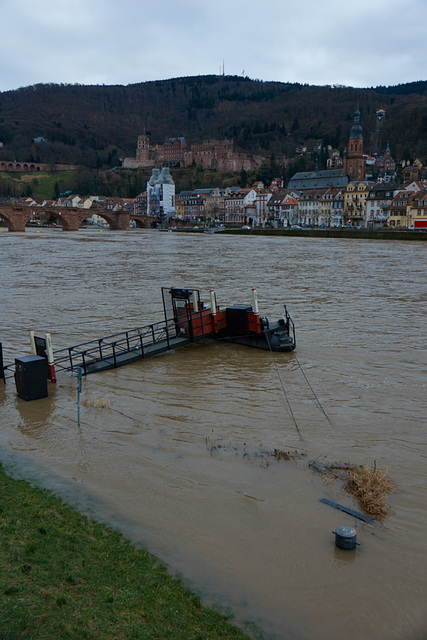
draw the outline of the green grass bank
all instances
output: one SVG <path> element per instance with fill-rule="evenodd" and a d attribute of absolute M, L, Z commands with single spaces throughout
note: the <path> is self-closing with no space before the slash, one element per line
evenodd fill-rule
<path fill-rule="evenodd" d="M 193 640 L 248 639 L 249 635 L 229 622 L 229 618 L 215 610 L 201 605 L 200 598 L 167 573 L 166 568 L 146 551 L 137 549 L 119 533 L 106 526 L 87 519 L 51 493 L 31 486 L 28 482 L 12 478 L 0 464 L 0 640 L 101 639 L 122 638 L 126 639 Z"/>

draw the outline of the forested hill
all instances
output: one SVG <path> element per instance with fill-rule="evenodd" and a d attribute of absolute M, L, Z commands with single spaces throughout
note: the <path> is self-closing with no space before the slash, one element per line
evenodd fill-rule
<path fill-rule="evenodd" d="M 93 167 L 119 165 L 119 158 L 135 154 L 137 136 L 144 131 L 150 135 L 151 144 L 162 143 L 167 137 L 184 136 L 190 142 L 213 138 L 234 138 L 235 150 L 256 153 L 295 156 L 297 145 L 304 144 L 309 147 L 319 140 L 338 148 L 346 146 L 357 102 L 360 107 L 366 153 L 371 153 L 374 141 L 377 108 L 385 109 L 386 115 L 382 122 L 382 148 L 389 141 L 395 159 L 412 156 L 427 161 L 427 81 L 395 86 L 360 89 L 260 81 L 231 76 L 196 76 L 122 86 L 97 86 L 42 84 L 0 93 L 0 159 L 81 164 Z"/>

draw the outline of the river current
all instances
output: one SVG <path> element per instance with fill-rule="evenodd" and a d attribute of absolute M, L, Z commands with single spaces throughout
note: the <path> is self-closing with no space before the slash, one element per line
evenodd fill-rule
<path fill-rule="evenodd" d="M 57 230 L 28 230 L 24 233 L 0 232 L 0 335 L 6 363 L 29 353 L 28 329 L 51 334 L 54 350 L 162 319 L 161 287 L 197 287 L 206 303 L 213 288 L 219 304 L 251 304 L 251 287 L 257 288 L 261 315 L 277 320 L 285 302 L 298 330 L 296 355 L 264 351 L 219 342 L 188 347 L 115 370 L 87 376 L 83 380 L 80 427 L 77 423 L 76 378 L 60 372 L 56 386 L 49 383 L 49 397 L 28 403 L 18 398 L 13 378 L 0 385 L 0 459 L 17 474 L 56 491 L 83 512 L 117 527 L 130 539 L 154 553 L 207 602 L 233 614 L 237 623 L 254 622 L 268 639 L 321 640 L 344 637 L 348 640 L 425 640 L 427 636 L 427 450 L 426 371 L 427 243 L 323 238 L 214 235 L 136 230 L 120 232 L 89 230 L 68 233 Z M 388 500 L 393 512 L 374 527 L 320 502 L 323 497 L 359 509 L 339 483 L 326 483 L 308 467 L 310 461 L 377 465 L 397 485 Z M 353 552 L 335 548 L 333 531 L 339 525 L 355 526 L 360 546 Z M 275 449 L 299 453 L 292 461 L 278 460 L 270 455 Z"/>

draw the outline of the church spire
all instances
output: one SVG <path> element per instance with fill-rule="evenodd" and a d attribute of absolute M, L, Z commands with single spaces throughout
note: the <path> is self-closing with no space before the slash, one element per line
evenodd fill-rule
<path fill-rule="evenodd" d="M 363 138 L 363 131 L 362 127 L 360 123 L 360 115 L 359 104 L 357 103 L 356 111 L 355 112 L 354 117 L 354 121 L 350 131 L 350 139 L 357 139 L 362 140 Z"/>
<path fill-rule="evenodd" d="M 363 181 L 365 178 L 366 164 L 366 160 L 363 154 L 363 131 L 360 122 L 360 115 L 359 104 L 357 103 L 353 124 L 350 130 L 349 140 L 347 152 L 344 157 L 344 173 L 349 176 L 351 181 Z"/>

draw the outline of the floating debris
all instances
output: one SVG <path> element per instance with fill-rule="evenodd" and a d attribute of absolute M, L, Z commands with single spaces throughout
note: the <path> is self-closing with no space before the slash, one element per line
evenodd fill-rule
<path fill-rule="evenodd" d="M 300 458 L 304 455 L 299 453 L 296 451 L 292 452 L 275 449 L 273 450 L 272 456 L 277 460 L 285 460 L 287 461 L 292 460 L 296 458 Z"/>
<path fill-rule="evenodd" d="M 111 407 L 110 399 L 102 397 L 98 397 L 100 398 L 92 399 L 84 399 L 82 403 L 86 408 L 105 409 L 110 409 Z"/>
<path fill-rule="evenodd" d="M 347 481 L 344 487 L 346 491 L 355 497 L 363 510 L 374 517 L 381 519 L 392 511 L 387 502 L 387 494 L 393 491 L 395 488 L 392 482 L 387 478 L 387 474 L 379 471 L 376 468 L 375 462 L 373 467 L 365 466 L 353 467 L 347 470 Z"/>
<path fill-rule="evenodd" d="M 371 525 L 375 524 L 372 519 L 356 511 L 345 506 L 325 498 L 323 498 L 319 501 L 351 515 Z"/>
<path fill-rule="evenodd" d="M 333 480 L 340 479 L 343 483 L 343 489 L 355 498 L 363 511 L 374 518 L 378 519 L 382 519 L 392 512 L 387 502 L 387 494 L 395 490 L 395 485 L 387 478 L 387 473 L 377 470 L 375 460 L 373 465 L 327 464 L 315 460 L 309 463 L 309 467 L 315 471 L 320 473 L 328 480 Z"/>
<path fill-rule="evenodd" d="M 245 442 L 243 446 L 237 446 L 230 444 L 225 445 L 220 443 L 213 442 L 209 437 L 205 437 L 206 447 L 211 456 L 221 453 L 227 454 L 231 454 L 242 457 L 247 461 L 253 464 L 266 468 L 273 462 L 278 462 L 282 460 L 287 461 L 294 461 L 304 458 L 306 454 L 298 451 L 287 451 L 279 449 L 267 450 L 248 450 Z"/>

